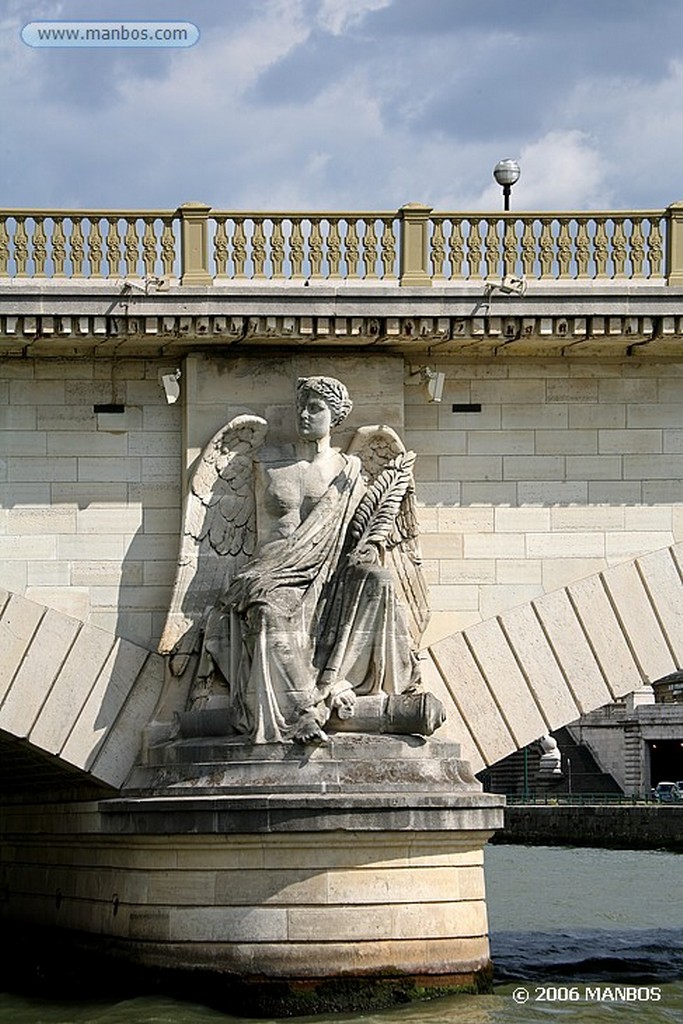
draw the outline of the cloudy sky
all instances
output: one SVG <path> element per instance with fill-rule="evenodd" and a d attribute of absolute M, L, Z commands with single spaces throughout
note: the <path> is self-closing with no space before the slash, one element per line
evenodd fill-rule
<path fill-rule="evenodd" d="M 423 201 L 440 210 L 498 209 L 501 197 L 490 171 L 498 159 L 518 158 L 523 173 L 512 198 L 517 209 L 659 208 L 683 198 L 683 4 L 677 0 L 32 0 L 0 0 L 1 204 L 6 207 L 174 207 L 191 198 L 232 209 L 391 209 L 409 201 Z M 186 49 L 31 48 L 18 34 L 26 22 L 56 20 L 188 20 L 200 28 L 200 41 Z"/>

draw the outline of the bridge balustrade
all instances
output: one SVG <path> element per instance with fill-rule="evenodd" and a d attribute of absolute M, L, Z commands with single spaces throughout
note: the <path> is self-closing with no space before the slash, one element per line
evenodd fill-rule
<path fill-rule="evenodd" d="M 496 212 L 437 212 L 420 204 L 408 204 L 395 211 L 282 211 L 276 212 L 215 210 L 201 203 L 187 203 L 174 210 L 0 210 L 0 281 L 29 278 L 97 282 L 155 278 L 185 285 L 238 284 L 242 282 L 373 283 L 423 287 L 480 282 L 510 274 L 532 281 L 562 283 L 626 281 L 638 284 L 683 284 L 683 202 L 662 209 L 629 211 Z"/>

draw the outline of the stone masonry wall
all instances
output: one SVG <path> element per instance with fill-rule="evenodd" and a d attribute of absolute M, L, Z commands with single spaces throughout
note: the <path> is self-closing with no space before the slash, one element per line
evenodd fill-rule
<path fill-rule="evenodd" d="M 441 404 L 429 404 L 418 376 L 406 378 L 406 444 L 418 451 L 418 494 L 421 503 L 422 547 L 430 583 L 433 615 L 426 641 L 430 642 L 612 565 L 683 539 L 683 365 L 674 362 L 562 360 L 499 359 L 486 361 L 445 360 L 431 364 L 447 375 Z M 481 404 L 481 412 L 453 411 L 453 405 Z"/>
<path fill-rule="evenodd" d="M 148 646 L 161 629 L 175 569 L 180 525 L 181 407 L 168 405 L 157 375 L 175 368 L 175 363 L 83 358 L 68 359 L 6 359 L 0 367 L 0 586 Z M 125 413 L 96 413 L 95 405 L 124 404 Z"/>
<path fill-rule="evenodd" d="M 427 643 L 618 562 L 683 540 L 683 366 L 680 362 L 503 359 L 431 361 L 422 356 L 405 361 L 405 441 L 416 450 L 423 553 L 431 588 L 433 613 Z M 5 359 L 0 366 L 0 586 L 151 647 L 160 633 L 171 592 L 180 526 L 183 455 L 182 403 L 167 405 L 158 374 L 176 369 L 177 361 L 81 359 Z M 327 356 L 317 373 L 354 365 L 353 380 L 358 390 L 363 361 L 373 365 L 367 386 L 382 393 L 366 410 L 401 409 L 400 371 L 377 381 L 376 354 Z M 447 374 L 442 403 L 429 405 L 420 377 L 409 372 L 427 362 Z M 95 404 L 124 404 L 125 413 L 95 412 Z M 453 406 L 481 404 L 481 412 L 453 411 Z M 387 363 L 400 364 L 402 357 L 386 354 Z M 302 352 L 295 361 L 307 373 Z M 311 351 L 311 364 L 322 361 Z"/>

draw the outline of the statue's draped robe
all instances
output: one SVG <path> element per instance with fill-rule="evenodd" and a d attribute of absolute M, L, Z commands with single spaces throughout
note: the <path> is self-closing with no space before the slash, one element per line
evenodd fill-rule
<path fill-rule="evenodd" d="M 265 543 L 235 576 L 205 621 L 204 651 L 219 670 L 227 689 L 227 702 L 235 731 L 250 737 L 253 742 L 274 742 L 291 737 L 301 712 L 320 703 L 325 695 L 320 679 L 346 681 L 358 695 L 402 692 L 419 680 L 403 609 L 397 601 L 391 573 L 379 566 L 359 566 L 349 563 L 348 526 L 365 489 L 357 456 L 344 456 L 345 465 L 299 526 L 289 536 Z"/>

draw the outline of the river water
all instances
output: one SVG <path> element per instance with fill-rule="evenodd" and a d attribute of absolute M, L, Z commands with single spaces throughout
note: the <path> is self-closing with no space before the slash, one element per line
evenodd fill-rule
<path fill-rule="evenodd" d="M 490 846 L 486 852 L 486 873 L 492 949 L 496 972 L 494 995 L 443 998 L 379 1013 L 307 1018 L 316 1024 L 546 1024 L 624 1024 L 681 1024 L 683 1017 L 683 859 L 667 852 L 510 846 Z M 238 1024 L 238 1019 L 209 1008 L 157 997 L 108 1002 L 61 1003 L 8 994 L 0 995 L 0 1024 Z"/>

